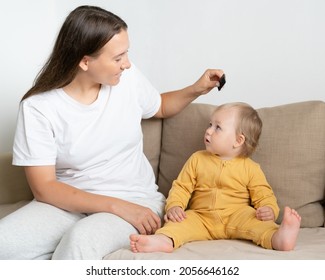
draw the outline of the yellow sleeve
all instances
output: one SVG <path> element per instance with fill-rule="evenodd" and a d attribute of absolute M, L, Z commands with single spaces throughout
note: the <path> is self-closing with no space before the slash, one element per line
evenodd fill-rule
<path fill-rule="evenodd" d="M 195 187 L 196 183 L 196 165 L 197 161 L 194 153 L 185 163 L 176 180 L 174 180 L 166 201 L 166 205 L 165 209 L 166 211 L 172 207 L 178 206 L 185 210 L 187 206 Z"/>
<path fill-rule="evenodd" d="M 273 191 L 266 178 L 264 173 L 258 164 L 251 164 L 250 171 L 250 181 L 248 187 L 250 195 L 251 201 L 252 206 L 256 209 L 263 206 L 267 206 L 271 207 L 274 213 L 276 219 L 279 214 L 279 207 L 277 203 L 277 200 Z"/>

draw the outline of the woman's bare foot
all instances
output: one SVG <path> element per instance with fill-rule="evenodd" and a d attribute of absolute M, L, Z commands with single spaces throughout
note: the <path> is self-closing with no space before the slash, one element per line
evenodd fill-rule
<path fill-rule="evenodd" d="M 162 234 L 152 235 L 143 235 L 134 234 L 130 235 L 130 244 L 132 252 L 136 253 L 139 252 L 165 252 L 169 253 L 173 251 L 173 240 L 168 237 Z"/>
<path fill-rule="evenodd" d="M 300 227 L 301 219 L 300 215 L 293 209 L 289 208 L 290 207 L 285 207 L 284 209 L 284 213 L 283 220 L 277 232 L 273 235 L 272 240 L 272 245 L 275 250 L 288 251 L 293 250 L 296 244 L 296 242 Z"/>

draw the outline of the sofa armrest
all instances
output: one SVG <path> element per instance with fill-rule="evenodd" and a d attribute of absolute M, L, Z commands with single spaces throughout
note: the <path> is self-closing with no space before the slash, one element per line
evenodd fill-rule
<path fill-rule="evenodd" d="M 6 204 L 15 203 L 22 200 L 31 200 L 33 197 L 32 193 L 27 183 L 23 168 L 12 165 L 12 154 L 8 153 L 0 155 L 0 204 Z"/>

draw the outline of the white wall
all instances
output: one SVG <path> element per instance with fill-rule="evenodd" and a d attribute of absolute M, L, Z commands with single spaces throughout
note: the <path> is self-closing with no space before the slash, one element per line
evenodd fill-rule
<path fill-rule="evenodd" d="M 130 57 L 160 91 L 165 91 L 183 87 L 195 81 L 206 68 L 223 68 L 227 75 L 227 84 L 221 92 L 214 90 L 207 95 L 199 98 L 196 102 L 216 104 L 232 101 L 245 101 L 257 108 L 313 99 L 325 100 L 325 1 L 321 0 L 158 0 L 94 0 L 90 1 L 42 0 L 8 0 L 1 5 L 0 18 L 1 42 L 0 46 L 1 58 L 0 76 L 1 80 L 0 105 L 0 152 L 11 151 L 19 100 L 30 87 L 37 73 L 50 52 L 58 30 L 67 14 L 78 5 L 85 4 L 99 5 L 121 16 L 129 24 L 129 35 L 131 40 Z"/>

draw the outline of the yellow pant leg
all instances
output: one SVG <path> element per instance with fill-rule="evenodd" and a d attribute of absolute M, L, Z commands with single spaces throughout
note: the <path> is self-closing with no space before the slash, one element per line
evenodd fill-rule
<path fill-rule="evenodd" d="M 163 227 L 157 230 L 155 234 L 163 234 L 169 237 L 173 240 L 174 244 L 174 248 L 177 248 L 181 246 L 185 243 L 192 241 L 203 240 L 208 240 L 212 239 L 210 233 L 207 229 L 205 225 L 204 220 L 201 215 L 197 213 L 193 210 L 186 210 L 186 219 L 181 222 L 169 222 L 165 223 Z"/>
<path fill-rule="evenodd" d="M 271 221 L 261 221 L 257 219 L 255 215 L 256 211 L 253 207 L 248 206 L 239 209 L 232 214 L 228 219 L 226 227 L 226 233 L 228 238 L 235 239 L 239 239 L 252 240 L 256 244 L 268 249 L 273 249 L 271 240 L 274 233 L 278 230 L 279 226 L 275 222 Z"/>

